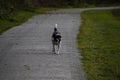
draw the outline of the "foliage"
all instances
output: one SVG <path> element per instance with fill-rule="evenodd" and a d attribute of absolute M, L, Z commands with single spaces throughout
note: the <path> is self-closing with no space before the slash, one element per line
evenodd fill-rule
<path fill-rule="evenodd" d="M 107 5 L 112 4 L 116 4 L 120 3 L 120 0 L 0 0 L 0 18 L 3 19 L 8 19 L 13 15 L 14 11 L 17 11 L 29 8 L 44 7 L 62 7 L 67 6 L 72 7 L 70 6 L 75 7 L 92 7 L 97 5 L 100 4 L 106 5 L 107 3 Z M 93 6 L 88 6 L 91 5 Z"/>

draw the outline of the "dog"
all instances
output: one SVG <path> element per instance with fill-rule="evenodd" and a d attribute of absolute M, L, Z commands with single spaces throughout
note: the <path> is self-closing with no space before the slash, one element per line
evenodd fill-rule
<path fill-rule="evenodd" d="M 62 40 L 61 42 L 62 38 L 61 33 L 59 31 L 58 33 L 57 24 L 55 24 L 54 31 L 51 37 L 52 41 L 53 49 L 52 51 L 56 54 L 60 54 L 59 53 L 61 46 L 61 44 Z"/>

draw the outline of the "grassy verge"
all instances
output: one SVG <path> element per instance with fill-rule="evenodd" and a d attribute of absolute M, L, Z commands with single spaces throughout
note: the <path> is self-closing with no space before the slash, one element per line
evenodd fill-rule
<path fill-rule="evenodd" d="M 120 18 L 117 17 L 120 17 L 120 12 L 118 15 L 118 10 L 103 10 L 101 11 L 89 11 L 83 12 L 82 16 L 83 22 L 83 23 L 80 29 L 80 33 L 78 35 L 78 48 L 79 48 L 81 53 L 83 57 L 82 61 L 83 61 L 84 64 L 83 64 L 85 72 L 86 72 L 88 80 L 120 80 L 120 36 L 119 38 L 120 32 Z"/>
<path fill-rule="evenodd" d="M 36 9 L 26 9 L 22 11 L 15 12 L 10 18 L 11 19 L 0 19 L 0 34 L 7 30 L 8 30 L 8 29 L 21 24 L 22 23 L 23 23 L 29 19 L 31 17 L 36 14 L 38 14 L 51 10 L 55 10 L 55 8 L 38 8 Z"/>

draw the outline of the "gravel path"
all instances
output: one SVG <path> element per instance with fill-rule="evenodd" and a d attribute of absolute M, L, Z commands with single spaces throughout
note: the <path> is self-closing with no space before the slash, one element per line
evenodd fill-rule
<path fill-rule="evenodd" d="M 81 21 L 80 16 L 81 11 L 88 10 L 90 9 L 72 9 L 66 10 L 68 9 L 64 9 L 62 10 L 48 12 L 45 14 L 34 16 L 29 20 L 25 23 L 19 26 L 13 28 L 0 35 L 0 80 L 86 80 L 86 77 L 84 72 L 82 68 L 81 58 L 79 53 L 77 49 L 76 40 L 76 34 L 78 33 L 78 29 Z M 52 49 L 51 39 L 51 35 L 53 31 L 54 25 L 54 24 L 58 23 L 58 28 L 59 30 L 62 34 L 63 39 L 62 43 L 62 47 L 60 51 L 60 55 L 53 54 L 51 51 Z M 95 8 L 98 9 L 102 9 L 100 8 Z"/>

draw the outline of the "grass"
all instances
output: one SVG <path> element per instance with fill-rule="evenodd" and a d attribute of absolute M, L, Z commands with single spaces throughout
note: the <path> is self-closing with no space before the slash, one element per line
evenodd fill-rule
<path fill-rule="evenodd" d="M 83 22 L 78 35 L 78 47 L 83 57 L 82 59 L 85 72 L 86 72 L 88 80 L 120 80 L 120 36 L 120 13 L 117 12 L 120 11 L 120 9 L 118 10 L 105 10 L 89 11 L 83 12 L 82 15 Z"/>
<path fill-rule="evenodd" d="M 46 12 L 46 11 L 55 10 L 57 9 L 55 8 L 39 8 L 35 9 L 26 9 L 22 11 L 15 12 L 10 18 L 6 19 L 0 19 L 0 34 L 1 34 L 5 31 L 15 26 L 19 25 L 23 23 L 33 16 L 34 15 Z"/>

